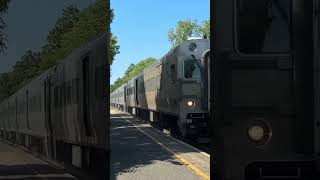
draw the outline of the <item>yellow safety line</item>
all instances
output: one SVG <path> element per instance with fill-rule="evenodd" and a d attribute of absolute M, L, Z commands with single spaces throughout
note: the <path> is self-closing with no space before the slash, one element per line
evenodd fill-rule
<path fill-rule="evenodd" d="M 173 154 L 176 158 L 177 159 L 194 171 L 196 173 L 202 177 L 207 180 L 210 180 L 210 176 L 205 173 L 191 163 L 186 160 L 179 155 L 175 153 L 170 149 L 167 147 L 162 143 L 158 141 L 150 135 L 145 132 L 135 125 L 135 124 L 124 118 L 125 120 L 133 125 L 141 132 L 153 140 L 158 144 L 161 146 L 169 152 Z"/>

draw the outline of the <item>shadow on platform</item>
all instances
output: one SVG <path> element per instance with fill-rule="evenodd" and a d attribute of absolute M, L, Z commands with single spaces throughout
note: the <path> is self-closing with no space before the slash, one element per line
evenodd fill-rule
<path fill-rule="evenodd" d="M 110 157 L 111 158 L 110 165 L 110 171 L 111 179 L 114 180 L 119 175 L 126 173 L 132 173 L 136 171 L 139 167 L 143 167 L 151 165 L 158 161 L 167 162 L 171 163 L 173 165 L 185 165 L 178 161 L 174 155 L 166 150 L 147 136 L 139 131 L 135 126 L 125 120 L 128 119 L 134 119 L 130 115 L 122 113 L 120 114 L 110 114 L 110 146 L 111 150 Z M 146 126 L 144 122 L 135 120 L 133 121 L 140 123 L 136 126 L 145 132 L 149 132 L 160 133 L 162 132 L 156 132 L 151 126 Z M 179 148 L 179 152 L 183 153 L 190 152 L 198 152 L 188 147 L 188 150 Z M 174 142 L 172 142 L 172 143 L 174 147 Z"/>

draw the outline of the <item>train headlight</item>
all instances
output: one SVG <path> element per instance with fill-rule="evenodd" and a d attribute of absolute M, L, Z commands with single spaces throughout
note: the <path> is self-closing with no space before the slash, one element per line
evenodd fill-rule
<path fill-rule="evenodd" d="M 259 126 L 253 126 L 249 128 L 248 131 L 249 137 L 254 141 L 258 141 L 262 140 L 264 135 L 264 131 L 263 127 Z"/>
<path fill-rule="evenodd" d="M 263 145 L 267 143 L 268 143 L 271 138 L 272 134 L 271 126 L 265 121 L 261 120 L 256 120 L 248 127 L 247 132 L 248 137 L 251 142 L 257 145 Z"/>
<path fill-rule="evenodd" d="M 194 106 L 195 102 L 194 104 L 194 101 L 190 100 L 188 102 L 187 100 L 187 105 L 190 107 Z"/>

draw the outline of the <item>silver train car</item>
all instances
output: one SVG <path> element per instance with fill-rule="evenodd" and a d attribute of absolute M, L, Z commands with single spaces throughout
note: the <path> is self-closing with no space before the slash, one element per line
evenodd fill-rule
<path fill-rule="evenodd" d="M 106 85 L 108 74 L 107 56 L 108 38 L 107 33 L 98 38 L 95 38 L 81 47 L 75 50 L 67 57 L 57 65 L 47 70 L 0 104 L 0 134 L 2 138 L 14 143 L 22 145 L 31 151 L 35 151 L 54 160 L 66 162 L 80 168 L 101 168 L 102 162 L 107 156 L 107 144 L 109 143 L 106 112 L 108 95 Z"/>
<path fill-rule="evenodd" d="M 111 105 L 123 110 L 142 117 L 153 122 L 158 123 L 161 127 L 180 134 L 184 137 L 197 136 L 201 134 L 208 134 L 208 92 L 207 83 L 203 82 L 208 80 L 208 68 L 205 67 L 208 62 L 210 50 L 210 41 L 207 39 L 195 39 L 188 40 L 183 43 L 169 52 L 157 62 L 144 70 L 141 74 L 133 78 L 110 94 L 110 100 Z"/>

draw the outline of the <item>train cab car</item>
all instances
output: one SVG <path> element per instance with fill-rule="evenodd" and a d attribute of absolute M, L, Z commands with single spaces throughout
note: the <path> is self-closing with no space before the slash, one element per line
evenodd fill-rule
<path fill-rule="evenodd" d="M 215 38 L 213 42 L 212 77 L 210 84 L 213 95 L 210 102 L 210 112 L 213 116 L 212 123 L 213 135 L 213 158 L 217 174 L 214 178 L 223 180 L 290 179 L 319 179 L 315 173 L 320 171 L 319 160 L 320 151 L 319 140 L 319 51 L 319 1 L 289 0 L 214 0 L 213 5 L 213 33 Z"/>
<path fill-rule="evenodd" d="M 205 54 L 210 48 L 208 39 L 198 39 L 194 40 L 188 40 L 170 52 L 159 61 L 161 61 L 162 71 L 160 79 L 159 93 L 157 95 L 157 103 L 159 109 L 171 118 L 171 115 L 178 117 L 177 124 L 183 137 L 192 136 L 197 136 L 202 133 L 208 133 L 206 132 L 201 132 L 207 130 L 208 117 L 207 104 L 206 105 L 207 99 L 204 94 L 206 88 L 202 88 L 202 84 L 205 79 L 202 74 L 203 68 L 201 63 Z M 172 120 L 170 121 L 164 121 L 166 126 L 173 126 Z"/>
<path fill-rule="evenodd" d="M 208 89 L 208 84 L 203 82 L 207 77 L 207 73 L 203 72 L 209 69 L 204 67 L 208 62 L 208 55 L 210 48 L 208 39 L 193 39 L 186 41 L 169 52 L 158 61 L 149 67 L 144 69 L 142 73 L 131 79 L 126 83 L 111 93 L 111 103 L 118 107 L 124 105 L 124 109 L 131 113 L 156 123 L 160 124 L 160 126 L 173 132 L 180 134 L 184 137 L 192 136 L 195 137 L 201 134 L 208 134 L 208 101 L 207 97 Z"/>

